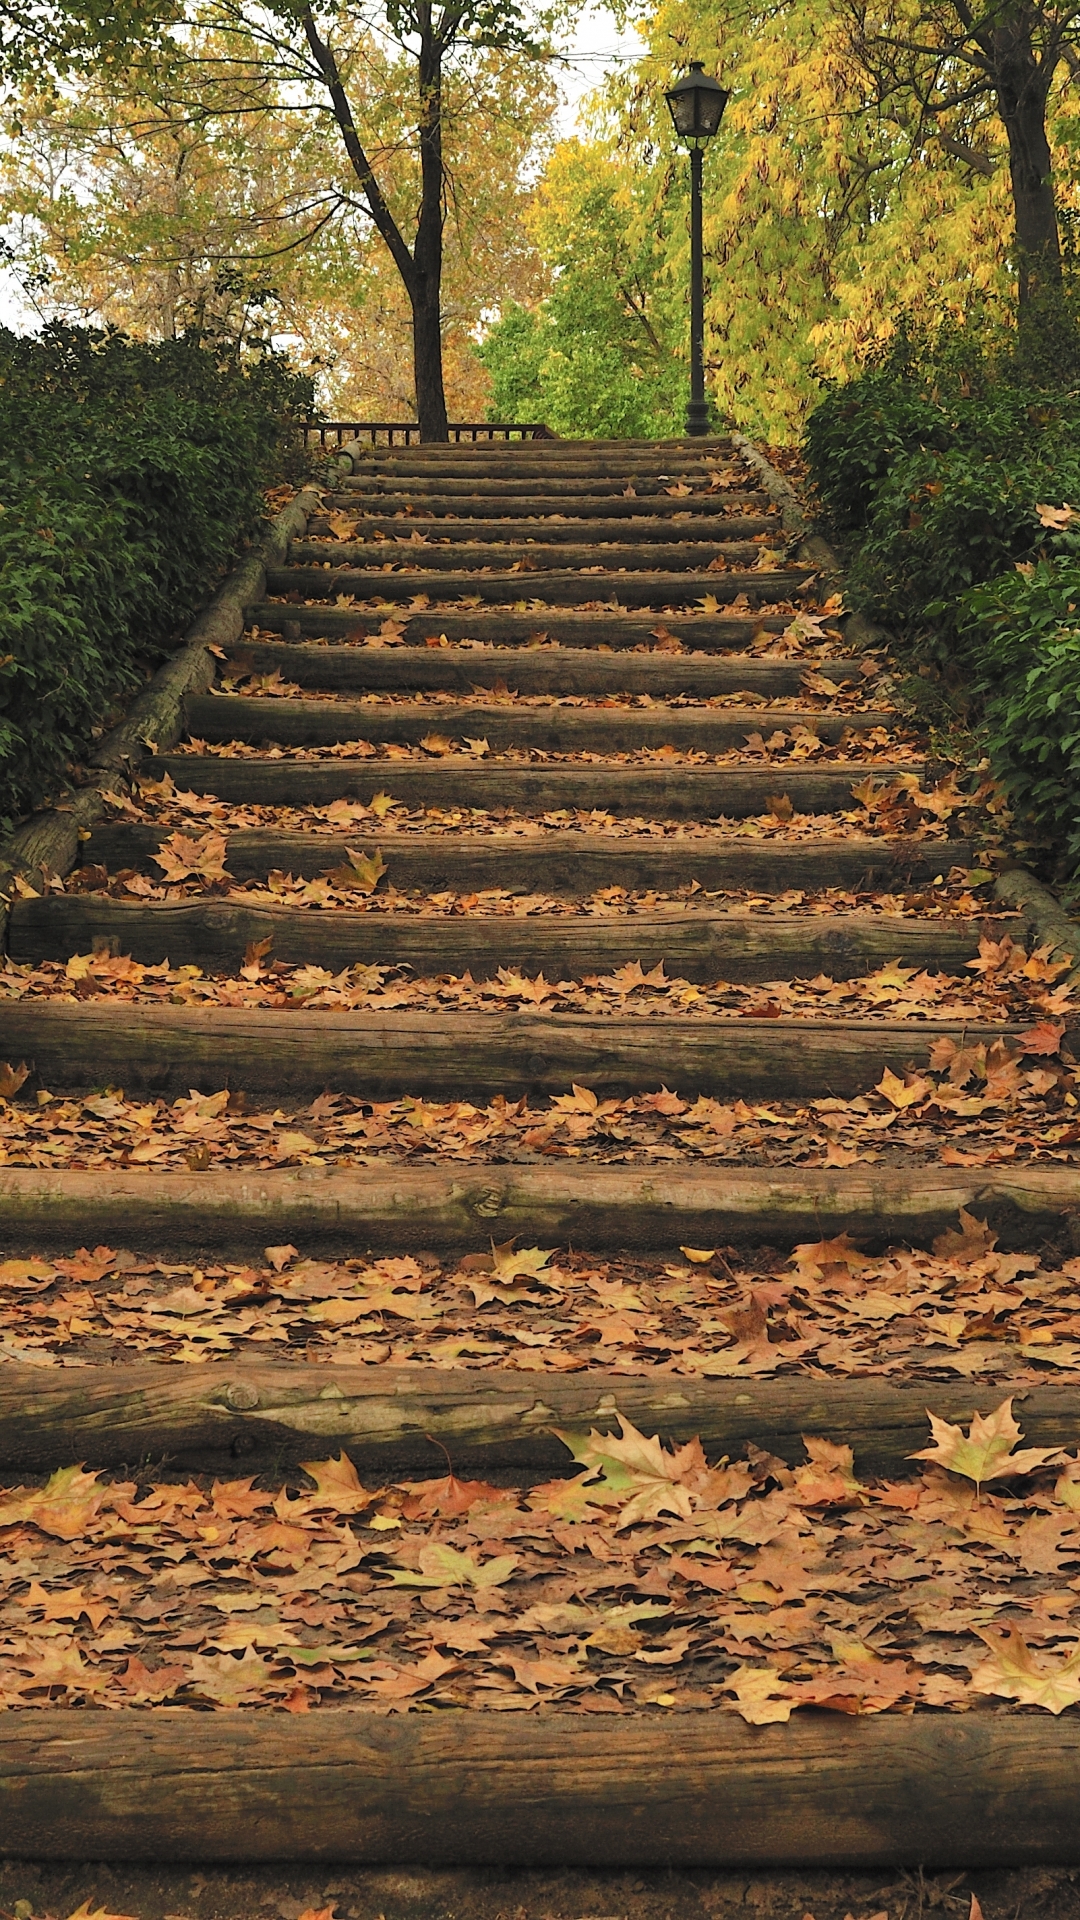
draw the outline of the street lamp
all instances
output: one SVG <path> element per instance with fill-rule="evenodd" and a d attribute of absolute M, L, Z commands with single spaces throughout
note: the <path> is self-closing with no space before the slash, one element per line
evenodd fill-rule
<path fill-rule="evenodd" d="M 686 422 L 687 436 L 705 436 L 708 426 L 708 411 L 705 398 L 704 363 L 703 266 L 702 226 L 702 168 L 704 144 L 718 131 L 730 94 L 705 72 L 701 62 L 690 62 L 690 69 L 665 93 L 678 139 L 690 149 L 691 172 L 691 380 Z"/>

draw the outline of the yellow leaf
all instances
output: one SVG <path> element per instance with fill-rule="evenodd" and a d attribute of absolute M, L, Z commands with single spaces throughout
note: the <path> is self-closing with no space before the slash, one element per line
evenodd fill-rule
<path fill-rule="evenodd" d="M 909 1456 L 914 1459 L 927 1459 L 974 1482 L 978 1488 L 986 1482 L 1029 1472 L 1060 1457 L 1060 1450 L 1055 1448 L 1028 1448 L 1013 1453 L 1015 1442 L 1023 1435 L 1013 1416 L 1011 1395 L 988 1416 L 974 1413 L 967 1436 L 961 1427 L 940 1419 L 928 1412 L 934 1444 Z"/>
<path fill-rule="evenodd" d="M 976 1626 L 974 1630 L 990 1649 L 990 1654 L 971 1674 L 972 1691 L 1000 1695 L 1043 1708 L 1056 1715 L 1080 1700 L 1080 1648 L 1062 1662 L 1053 1662 L 1043 1655 L 1039 1660 L 1027 1645 L 1014 1622 L 1010 1622 L 1004 1635 L 990 1629 Z"/>

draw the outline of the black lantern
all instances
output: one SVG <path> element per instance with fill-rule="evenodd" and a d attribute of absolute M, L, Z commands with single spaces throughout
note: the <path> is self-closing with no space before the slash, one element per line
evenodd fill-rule
<path fill-rule="evenodd" d="M 691 62 L 689 70 L 665 94 L 678 138 L 685 144 L 696 147 L 702 145 L 718 131 L 730 94 L 714 78 L 705 74 L 702 62 Z"/>
<path fill-rule="evenodd" d="M 689 436 L 700 437 L 708 431 L 708 411 L 705 398 L 704 361 L 702 207 L 702 166 L 704 145 L 718 131 L 730 94 L 705 72 L 702 62 L 691 62 L 689 70 L 665 93 L 678 139 L 690 148 L 691 182 L 691 388 L 685 428 Z"/>

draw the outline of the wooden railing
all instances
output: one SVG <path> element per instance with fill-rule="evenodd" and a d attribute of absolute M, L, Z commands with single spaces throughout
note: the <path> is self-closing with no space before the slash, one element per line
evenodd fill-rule
<path fill-rule="evenodd" d="M 379 444 L 408 446 L 420 443 L 420 426 L 416 423 L 362 421 L 308 421 L 305 430 L 308 445 L 318 443 L 324 450 L 328 445 L 340 447 L 344 442 L 355 438 L 368 441 L 374 446 Z M 449 440 L 454 443 L 519 439 L 523 440 L 553 438 L 550 430 L 542 423 L 484 423 L 452 423 L 448 429 Z"/>

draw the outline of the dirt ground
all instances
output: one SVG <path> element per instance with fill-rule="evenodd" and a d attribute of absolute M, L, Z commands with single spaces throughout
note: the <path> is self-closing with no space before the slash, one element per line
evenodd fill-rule
<path fill-rule="evenodd" d="M 943 1920 L 969 1920 L 973 1893 L 984 1920 L 1076 1920 L 1080 1909 L 1080 1867 L 941 1873 L 884 1869 L 873 1875 L 812 1870 L 764 1878 L 749 1873 L 536 1871 L 381 1869 L 283 1871 L 274 1867 L 211 1871 L 155 1866 L 48 1864 L 0 1861 L 0 1920 L 66 1920 L 87 1902 L 91 1916 L 131 1916 L 133 1920 L 298 1920 L 310 1910 L 341 1920 L 729 1920 L 922 1920 L 936 1910 Z"/>

